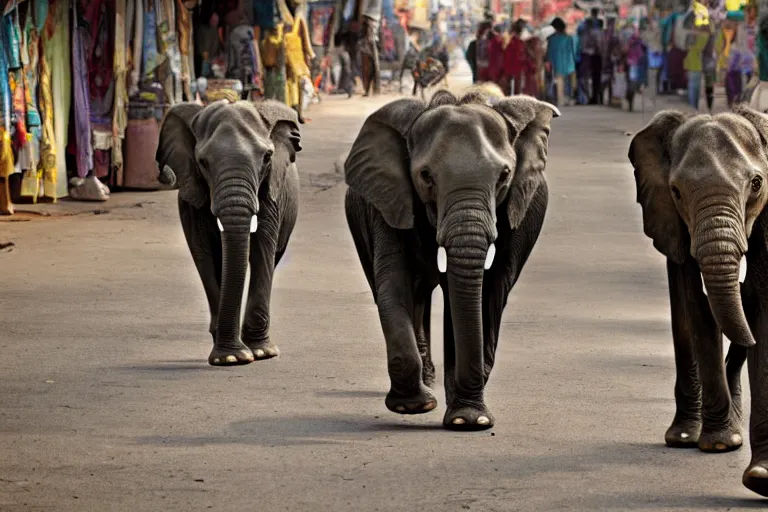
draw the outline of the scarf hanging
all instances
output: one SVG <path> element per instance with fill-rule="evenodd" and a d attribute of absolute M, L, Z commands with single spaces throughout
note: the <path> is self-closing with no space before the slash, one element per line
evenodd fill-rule
<path fill-rule="evenodd" d="M 127 107 L 128 97 L 126 85 L 126 76 L 127 72 L 126 65 L 126 0 L 115 0 L 115 30 L 114 39 L 115 43 L 113 65 L 115 90 L 112 123 L 112 165 L 118 175 L 113 178 L 117 184 L 122 184 L 123 164 L 122 142 L 125 136 L 125 129 L 127 125 Z"/>
<path fill-rule="evenodd" d="M 72 47 L 72 69 L 74 81 L 75 125 L 77 173 L 80 178 L 86 178 L 93 167 L 93 152 L 91 136 L 89 80 L 84 40 L 88 33 L 84 27 L 85 22 L 82 18 L 78 8 L 79 0 L 74 0 L 72 12 L 73 16 Z"/>

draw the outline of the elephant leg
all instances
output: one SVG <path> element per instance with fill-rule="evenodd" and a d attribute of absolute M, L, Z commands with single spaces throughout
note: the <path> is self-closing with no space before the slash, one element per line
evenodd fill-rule
<path fill-rule="evenodd" d="M 257 231 L 251 235 L 250 254 L 249 260 L 251 272 L 245 313 L 242 331 L 243 342 L 251 349 L 256 360 L 270 359 L 279 355 L 279 349 L 271 340 L 269 335 L 270 313 L 270 305 L 272 286 L 272 281 L 276 263 L 276 247 L 279 229 L 277 220 L 277 216 L 268 211 L 259 217 L 259 226 Z M 262 203 L 262 211 L 270 210 L 269 205 Z"/>
<path fill-rule="evenodd" d="M 349 189 L 345 203 L 346 216 L 361 263 L 370 284 L 378 310 L 387 349 L 388 371 L 391 383 L 385 402 L 388 409 L 399 414 L 417 414 L 432 411 L 437 405 L 437 400 L 422 379 L 422 362 L 414 328 L 415 320 L 414 280 L 410 272 L 404 242 L 398 238 L 396 231 L 387 225 L 379 213 L 359 195 Z"/>
<path fill-rule="evenodd" d="M 683 267 L 667 259 L 667 268 L 670 298 L 673 338 L 675 358 L 676 378 L 674 391 L 676 406 L 676 412 L 672 423 L 664 435 L 667 446 L 679 448 L 696 448 L 699 442 L 702 426 L 701 410 L 702 406 L 702 393 L 697 360 L 694 345 L 697 326 L 692 325 L 695 317 L 691 311 L 698 307 L 696 302 L 688 299 L 691 292 L 686 290 L 686 275 Z"/>
<path fill-rule="evenodd" d="M 204 288 L 209 307 L 210 318 L 209 331 L 214 343 L 216 339 L 216 329 L 218 321 L 219 300 L 221 283 L 222 261 L 222 248 L 220 235 L 215 218 L 208 210 L 198 209 L 179 199 L 178 206 L 182 228 L 191 254 Z"/>
<path fill-rule="evenodd" d="M 668 261 L 668 275 L 670 283 L 670 301 L 672 305 L 673 329 L 680 394 L 676 390 L 679 418 L 677 423 L 673 422 L 673 427 L 678 426 L 679 437 L 675 437 L 676 430 L 668 431 L 667 444 L 675 444 L 675 439 L 685 442 L 691 437 L 683 438 L 682 432 L 695 437 L 696 431 L 695 409 L 700 402 L 701 428 L 697 444 L 700 450 L 710 452 L 725 452 L 739 448 L 743 441 L 740 421 L 732 406 L 731 393 L 726 376 L 723 354 L 722 334 L 711 312 L 708 301 L 703 292 L 700 269 L 691 257 L 681 266 Z M 696 364 L 689 364 L 688 343 L 692 346 Z M 696 370 L 697 366 L 701 400 L 696 400 L 697 389 Z"/>
<path fill-rule="evenodd" d="M 757 299 L 744 302 L 744 309 L 753 334 L 757 343 L 754 347 L 746 350 L 751 397 L 750 434 L 751 460 L 742 477 L 742 482 L 747 488 L 760 495 L 768 497 L 768 314 L 765 304 L 757 304 Z"/>
<path fill-rule="evenodd" d="M 421 299 L 417 299 L 414 316 L 415 322 L 415 330 L 417 343 L 422 362 L 422 380 L 425 385 L 430 388 L 434 388 L 435 376 L 435 367 L 431 355 L 431 328 L 430 324 L 431 310 L 431 292 L 426 292 Z"/>

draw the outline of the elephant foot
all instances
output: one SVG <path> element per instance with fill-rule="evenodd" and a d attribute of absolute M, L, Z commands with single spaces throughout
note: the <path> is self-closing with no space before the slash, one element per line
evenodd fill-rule
<path fill-rule="evenodd" d="M 743 485 L 752 491 L 762 496 L 768 497 L 768 469 L 766 469 L 767 464 L 759 464 L 755 463 L 750 465 L 744 473 L 742 479 Z"/>
<path fill-rule="evenodd" d="M 698 447 L 702 452 L 717 453 L 723 453 L 735 450 L 742 446 L 743 440 L 740 430 L 734 427 L 728 428 L 712 432 L 702 432 L 699 440 Z"/>
<path fill-rule="evenodd" d="M 695 420 L 688 421 L 674 421 L 665 434 L 665 442 L 668 447 L 677 448 L 698 448 L 702 427 L 701 421 Z"/>
<path fill-rule="evenodd" d="M 422 386 L 418 393 L 410 395 L 403 394 L 391 389 L 387 395 L 385 402 L 386 407 L 391 411 L 400 414 L 410 415 L 427 413 L 433 410 L 437 407 L 437 399 L 428 388 Z"/>
<path fill-rule="evenodd" d="M 465 405 L 456 406 L 449 406 L 444 416 L 443 423 L 445 429 L 457 431 L 478 431 L 492 428 L 494 424 L 494 417 L 483 405 L 479 408 Z"/>
<path fill-rule="evenodd" d="M 262 342 L 250 342 L 246 341 L 245 343 L 251 350 L 255 360 L 264 360 L 273 358 L 279 356 L 279 350 L 277 346 L 269 340 Z"/>
<path fill-rule="evenodd" d="M 248 364 L 254 361 L 254 356 L 250 349 L 244 345 L 239 346 L 229 347 L 215 346 L 211 352 L 208 359 L 209 364 L 213 366 L 231 366 Z"/>

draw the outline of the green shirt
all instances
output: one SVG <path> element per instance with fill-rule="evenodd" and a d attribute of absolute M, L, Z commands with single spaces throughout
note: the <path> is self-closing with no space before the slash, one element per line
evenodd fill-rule
<path fill-rule="evenodd" d="M 687 54 L 684 60 L 684 67 L 686 71 L 703 71 L 703 52 L 705 49 L 710 38 L 710 34 L 703 32 L 694 33 L 695 39 L 691 45 L 689 46 Z"/>

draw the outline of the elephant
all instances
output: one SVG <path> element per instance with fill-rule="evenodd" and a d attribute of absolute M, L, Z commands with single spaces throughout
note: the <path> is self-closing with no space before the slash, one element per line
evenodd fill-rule
<path fill-rule="evenodd" d="M 166 185 L 178 184 L 178 208 L 184 235 L 204 288 L 210 311 L 210 333 L 213 339 L 213 348 L 208 359 L 209 365 L 220 366 L 245 364 L 279 355 L 278 347 L 269 337 L 271 287 L 274 271 L 286 249 L 298 215 L 299 178 L 295 162 L 297 152 L 301 151 L 301 136 L 296 112 L 280 103 L 219 100 L 205 107 L 194 103 L 177 104 L 169 109 L 162 123 L 156 157 L 160 173 L 159 180 Z M 247 269 L 250 263 L 251 273 L 241 334 L 240 316 Z"/>
<path fill-rule="evenodd" d="M 768 116 L 744 106 L 737 106 L 734 111 L 713 116 L 688 114 L 671 110 L 661 111 L 631 141 L 628 156 L 634 170 L 638 202 L 642 208 L 644 232 L 666 259 L 676 371 L 675 395 L 676 413 L 664 439 L 669 447 L 697 447 L 704 452 L 726 452 L 742 446 L 742 414 L 740 377 L 743 364 L 747 360 L 751 393 L 750 442 L 753 457 L 741 480 L 747 488 L 768 497 L 768 215 L 765 211 L 768 191 L 764 184 L 768 170 Z M 723 334 L 732 342 L 723 362 Z"/>
<path fill-rule="evenodd" d="M 447 407 L 442 426 L 450 430 L 481 430 L 493 427 L 494 418 L 485 402 L 484 392 L 495 358 L 502 313 L 508 297 L 540 234 L 548 202 L 548 188 L 543 173 L 546 164 L 551 120 L 561 114 L 554 106 L 530 97 L 492 98 L 475 91 L 460 97 L 441 89 L 427 103 L 415 98 L 398 99 L 382 107 L 366 119 L 344 163 L 346 185 L 345 212 L 356 250 L 376 303 L 386 345 L 388 370 L 391 386 L 384 403 L 391 412 L 416 415 L 436 409 L 437 400 L 431 390 L 435 381 L 435 367 L 431 357 L 430 313 L 432 291 L 440 284 L 444 297 L 444 378 Z"/>

